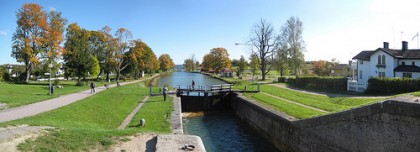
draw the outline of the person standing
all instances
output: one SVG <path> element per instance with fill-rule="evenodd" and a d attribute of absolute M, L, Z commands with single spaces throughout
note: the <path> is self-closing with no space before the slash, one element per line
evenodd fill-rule
<path fill-rule="evenodd" d="M 95 93 L 95 86 L 96 86 L 94 82 L 92 81 L 91 80 L 90 86 L 91 90 L 91 94 Z"/>
<path fill-rule="evenodd" d="M 195 83 L 193 79 L 192 82 L 192 90 L 194 90 Z"/>
<path fill-rule="evenodd" d="M 168 90 L 166 86 L 166 84 L 163 88 L 163 91 L 164 101 L 166 101 L 166 95 Z"/>

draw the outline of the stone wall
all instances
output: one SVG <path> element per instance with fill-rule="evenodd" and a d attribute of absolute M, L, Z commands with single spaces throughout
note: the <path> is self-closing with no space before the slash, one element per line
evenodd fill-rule
<path fill-rule="evenodd" d="M 254 101 L 246 99 L 238 94 L 231 96 L 231 106 L 235 111 L 237 116 L 247 122 L 270 142 L 282 151 L 370 151 L 420 151 L 420 104 L 392 101 L 386 101 L 350 110 L 314 118 L 299 120 L 294 119 L 294 118 L 270 108 L 267 108 Z"/>

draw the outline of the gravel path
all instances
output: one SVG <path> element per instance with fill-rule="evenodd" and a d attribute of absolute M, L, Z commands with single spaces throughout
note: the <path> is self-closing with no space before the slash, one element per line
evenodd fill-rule
<path fill-rule="evenodd" d="M 0 111 L 0 122 L 4 122 L 23 118 L 39 114 L 48 111 L 59 108 L 60 107 L 65 106 L 78 101 L 80 100 L 88 97 L 93 95 L 95 95 L 90 93 L 90 89 L 88 90 L 83 91 L 76 93 L 70 94 L 47 100 L 31 104 L 13 108 L 8 109 Z M 135 81 L 120 83 L 121 86 L 138 82 L 142 81 L 144 80 L 138 80 L 136 81 Z M 96 88 L 96 93 L 100 92 L 107 89 L 103 86 Z M 113 84 L 109 86 L 110 88 L 115 87 L 116 87 L 116 84 Z"/>

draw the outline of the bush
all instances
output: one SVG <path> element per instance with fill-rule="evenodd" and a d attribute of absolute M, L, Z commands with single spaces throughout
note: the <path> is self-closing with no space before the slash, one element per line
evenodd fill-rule
<path fill-rule="evenodd" d="M 59 79 L 55 79 L 53 83 L 54 86 L 58 86 L 60 84 L 60 80 Z"/>
<path fill-rule="evenodd" d="M 303 88 L 312 89 L 317 89 L 317 90 L 321 89 L 336 91 L 346 91 L 347 89 L 347 78 L 324 77 L 298 77 L 296 78 L 288 78 L 286 83 L 290 84 L 294 86 Z M 281 82 L 285 82 L 287 78 L 279 78 L 280 83 Z"/>
<path fill-rule="evenodd" d="M 420 79 L 409 79 L 403 78 L 405 79 L 399 78 L 378 78 L 374 77 L 376 78 L 370 78 L 368 81 L 368 87 L 365 91 L 365 93 L 370 94 L 396 94 L 409 92 L 420 91 Z"/>

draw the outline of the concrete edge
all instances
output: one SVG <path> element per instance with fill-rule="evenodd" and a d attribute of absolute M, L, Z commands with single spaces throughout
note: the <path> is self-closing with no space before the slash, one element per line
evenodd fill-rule
<path fill-rule="evenodd" d="M 206 151 L 203 143 L 200 137 L 199 136 L 191 135 L 158 135 L 157 137 L 156 152 L 169 152 L 167 151 L 175 152 L 177 151 L 182 152 L 187 151 L 204 152 Z M 182 147 L 185 145 L 192 145 L 196 147 L 192 150 L 184 149 Z"/>
<path fill-rule="evenodd" d="M 171 95 L 172 98 L 173 96 L 173 106 L 174 108 L 171 114 L 171 129 L 173 134 L 183 134 L 183 129 L 182 116 L 181 101 L 180 97 L 174 96 L 176 95 Z"/>

